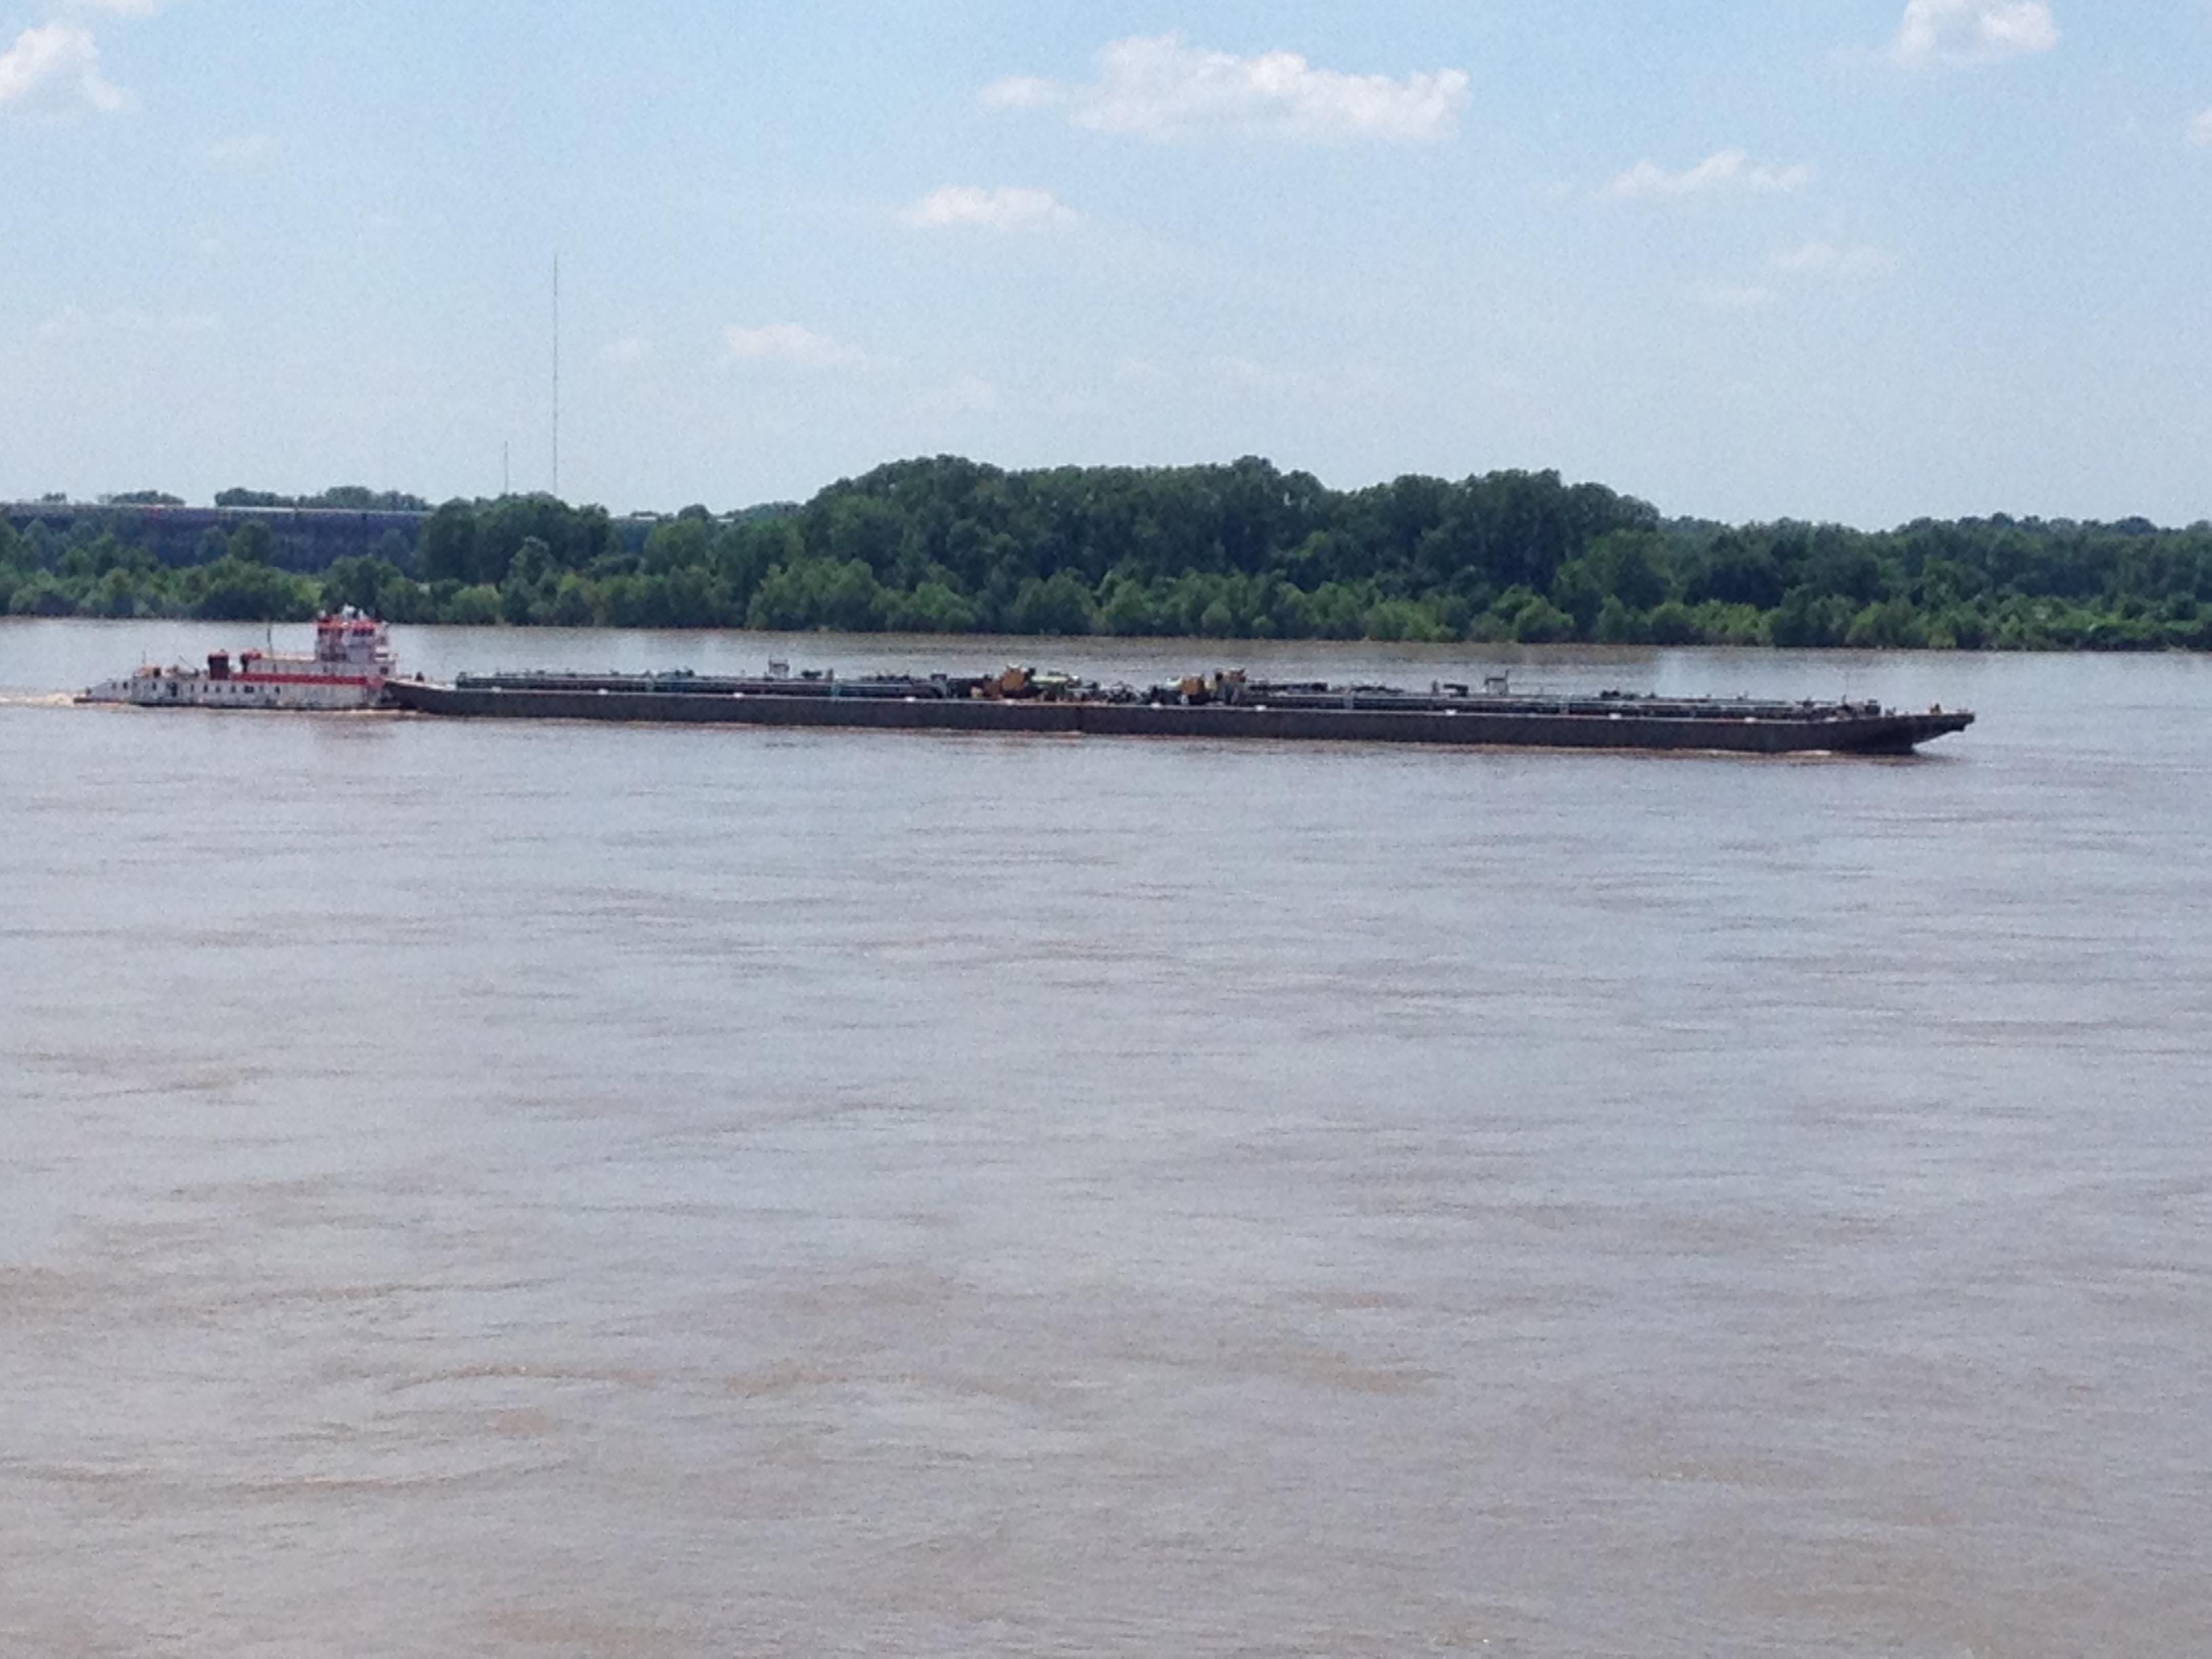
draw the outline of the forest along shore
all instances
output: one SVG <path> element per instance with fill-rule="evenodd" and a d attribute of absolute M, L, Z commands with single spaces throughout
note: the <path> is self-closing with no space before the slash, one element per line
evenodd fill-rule
<path fill-rule="evenodd" d="M 149 490 L 90 505 L 52 500 L 0 507 L 0 612 L 19 615 L 298 621 L 349 604 L 393 621 L 445 623 L 1292 639 L 1998 649 L 2212 649 L 2212 524 L 2165 530 L 2140 519 L 2103 524 L 1991 516 L 1870 532 L 1787 521 L 1739 526 L 1675 517 L 1597 483 L 1565 483 L 1556 472 L 1500 471 L 1455 482 L 1419 476 L 1346 492 L 1252 457 L 1226 465 L 1009 471 L 955 457 L 897 462 L 828 487 L 806 503 L 623 516 L 536 495 L 443 505 L 349 487 L 299 500 L 241 489 L 203 509 Z"/>

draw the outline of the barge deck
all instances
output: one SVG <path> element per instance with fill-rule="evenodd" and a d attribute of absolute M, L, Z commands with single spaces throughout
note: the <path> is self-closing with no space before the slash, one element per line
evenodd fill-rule
<path fill-rule="evenodd" d="M 1475 747 L 1901 755 L 1973 723 L 1973 714 L 1961 710 L 1900 711 L 1872 702 L 1671 697 L 1611 691 L 1591 696 L 1517 695 L 1494 680 L 1480 692 L 1441 684 L 1425 694 L 1389 687 L 1259 682 L 1232 672 L 1142 690 L 1107 686 L 1019 669 L 983 677 L 881 675 L 844 680 L 828 673 L 731 679 L 689 674 L 584 675 L 540 672 L 459 676 L 452 684 L 395 678 L 385 685 L 387 704 L 427 715 L 483 719 L 547 719 L 905 731 L 1406 744 Z"/>

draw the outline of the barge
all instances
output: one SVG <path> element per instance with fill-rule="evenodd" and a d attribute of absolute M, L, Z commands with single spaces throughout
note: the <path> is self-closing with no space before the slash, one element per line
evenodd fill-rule
<path fill-rule="evenodd" d="M 1020 667 L 987 676 L 880 674 L 843 679 L 827 671 L 795 675 L 776 663 L 761 678 L 718 678 L 690 673 L 585 675 L 555 672 L 460 674 L 450 684 L 395 677 L 383 686 L 387 705 L 427 715 L 909 731 L 1409 744 L 1476 747 L 1902 755 L 1973 723 L 1964 710 L 1899 711 L 1873 702 L 1682 697 L 1615 691 L 1575 696 L 1515 692 L 1502 677 L 1474 689 L 1439 682 L 1425 693 L 1388 686 L 1254 680 L 1233 672 L 1145 688 L 1103 684 Z"/>

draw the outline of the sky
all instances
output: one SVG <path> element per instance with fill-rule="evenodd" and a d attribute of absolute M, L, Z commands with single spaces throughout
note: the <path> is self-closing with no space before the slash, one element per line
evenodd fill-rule
<path fill-rule="evenodd" d="M 1671 515 L 1886 525 L 1984 513 L 2185 524 L 2212 517 L 2212 0 L 1170 0 L 1170 4 L 681 0 L 0 0 L 0 498 L 368 484 L 441 498 L 553 489 L 620 512 L 793 499 L 895 458 L 949 452 L 1011 467 L 1270 459 L 1345 489 L 1410 474 L 1549 467 L 1647 499 Z"/>

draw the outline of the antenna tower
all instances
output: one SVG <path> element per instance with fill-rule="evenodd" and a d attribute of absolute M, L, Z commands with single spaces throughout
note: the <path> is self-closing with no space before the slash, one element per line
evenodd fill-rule
<path fill-rule="evenodd" d="M 559 255 L 556 254 L 553 264 L 552 295 L 553 305 L 552 366 L 552 494 L 557 501 L 560 496 L 560 394 L 561 391 L 560 333 L 561 303 Z"/>

